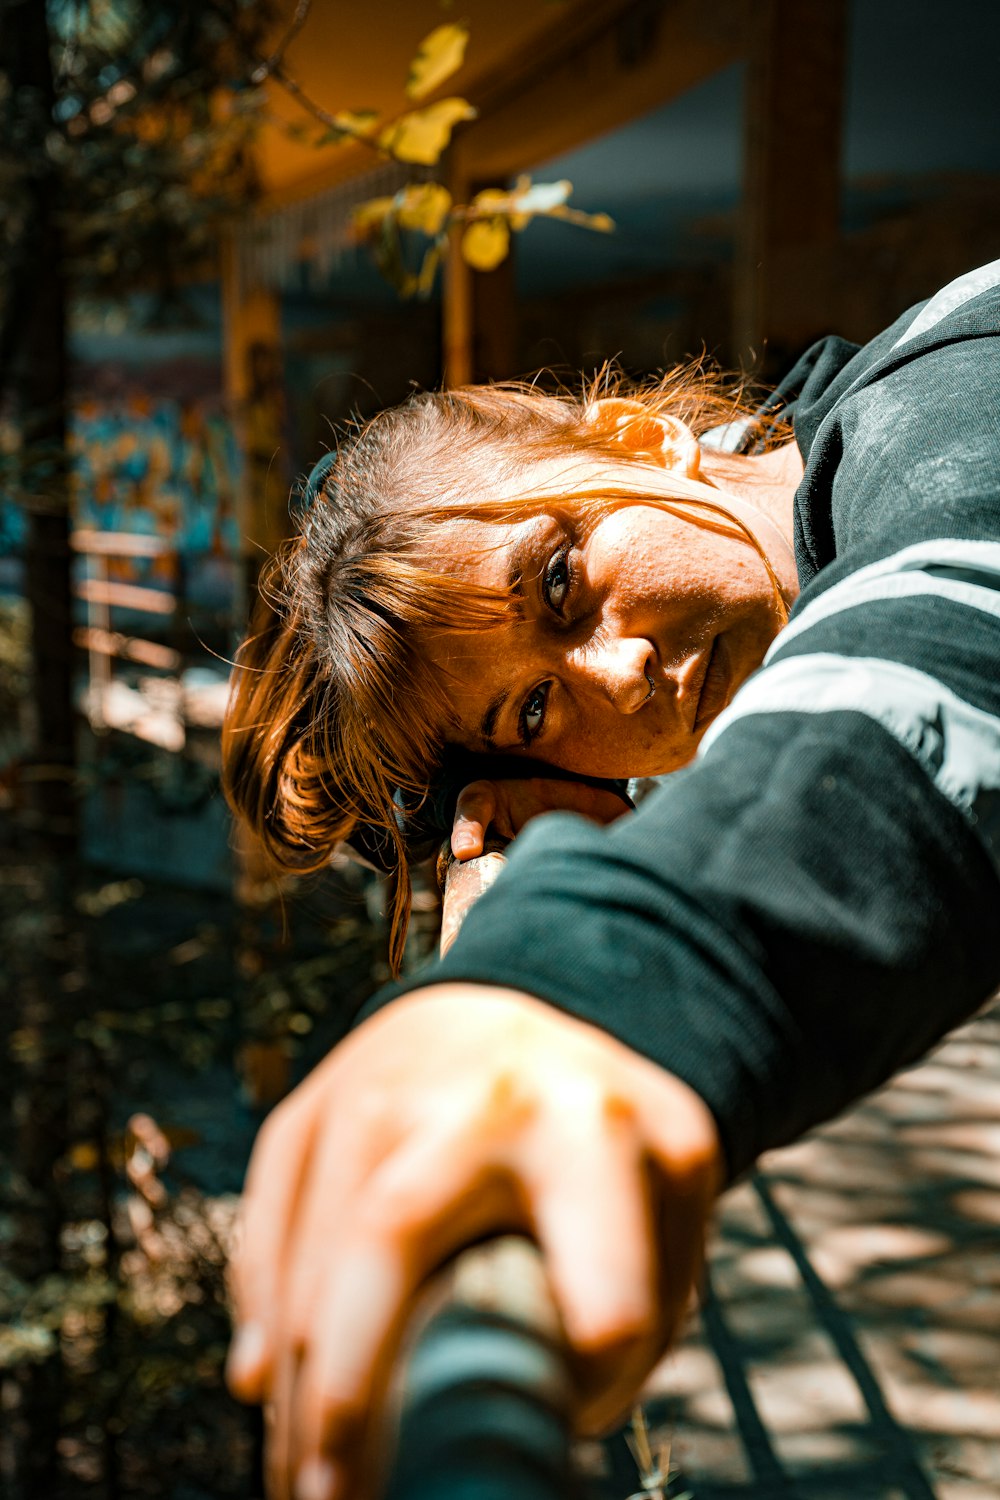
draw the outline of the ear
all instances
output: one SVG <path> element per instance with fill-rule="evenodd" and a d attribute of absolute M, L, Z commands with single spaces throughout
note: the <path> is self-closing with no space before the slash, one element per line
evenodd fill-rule
<path fill-rule="evenodd" d="M 609 441 L 619 445 L 631 455 L 644 457 L 688 478 L 698 478 L 700 466 L 700 452 L 697 441 L 684 421 L 664 413 L 649 412 L 640 400 L 615 397 L 593 400 L 584 410 L 584 421 Z"/>

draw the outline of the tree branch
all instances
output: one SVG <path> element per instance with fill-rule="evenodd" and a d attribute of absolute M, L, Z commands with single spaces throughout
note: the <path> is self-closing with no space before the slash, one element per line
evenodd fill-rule
<path fill-rule="evenodd" d="M 269 58 L 262 61 L 260 65 L 250 76 L 250 81 L 256 85 L 261 84 L 279 68 L 288 47 L 302 28 L 309 14 L 311 7 L 311 0 L 298 0 L 292 20 L 283 37 Z"/>
<path fill-rule="evenodd" d="M 387 154 L 372 137 L 363 131 L 347 125 L 320 105 L 308 95 L 298 82 L 279 63 L 274 67 L 269 75 L 287 91 L 303 108 L 328 129 L 349 137 L 382 155 Z"/>

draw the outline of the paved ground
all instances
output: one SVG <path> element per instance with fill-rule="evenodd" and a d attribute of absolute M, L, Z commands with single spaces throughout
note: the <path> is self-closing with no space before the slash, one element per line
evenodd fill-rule
<path fill-rule="evenodd" d="M 759 1173 L 727 1196 L 712 1246 L 708 1294 L 699 1320 L 659 1372 L 648 1415 L 682 1471 L 670 1493 L 691 1492 L 695 1500 L 996 1500 L 1000 1495 L 1000 1005 L 995 1005 L 923 1064 L 808 1141 L 763 1159 Z M 612 1446 L 607 1492 L 624 1496 L 638 1487 L 621 1448 Z"/>

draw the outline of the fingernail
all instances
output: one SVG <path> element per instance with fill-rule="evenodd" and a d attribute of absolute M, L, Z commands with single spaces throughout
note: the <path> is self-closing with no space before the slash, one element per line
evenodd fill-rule
<path fill-rule="evenodd" d="M 456 854 L 474 851 L 477 847 L 477 841 L 473 835 L 466 833 L 457 833 L 453 835 L 452 844 L 453 849 Z"/>
<path fill-rule="evenodd" d="M 295 1486 L 295 1500 L 334 1500 L 337 1489 L 337 1471 L 334 1465 L 327 1460 L 314 1458 L 306 1461 L 298 1471 Z"/>
<path fill-rule="evenodd" d="M 251 1379 L 255 1376 L 265 1355 L 266 1341 L 263 1327 L 258 1323 L 251 1322 L 241 1326 L 237 1331 L 230 1349 L 228 1359 L 228 1374 L 230 1378 L 239 1381 Z"/>

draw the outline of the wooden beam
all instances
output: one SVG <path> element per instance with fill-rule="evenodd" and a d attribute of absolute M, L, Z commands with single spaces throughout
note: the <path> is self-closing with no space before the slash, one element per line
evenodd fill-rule
<path fill-rule="evenodd" d="M 624 0 L 617 4 L 583 7 L 556 23 L 546 41 L 506 60 L 501 73 L 482 83 L 475 96 L 480 118 L 461 131 L 454 149 L 469 180 L 503 180 L 625 124 L 670 101 L 744 55 L 749 33 L 756 24 L 756 8 L 735 0 Z"/>
<path fill-rule="evenodd" d="M 71 533 L 70 544 L 75 551 L 89 555 L 132 557 L 160 557 L 177 552 L 176 547 L 162 538 L 148 534 L 129 532 L 107 532 L 81 528 Z"/>
<path fill-rule="evenodd" d="M 477 382 L 509 378 L 515 375 L 518 311 L 515 290 L 516 235 L 512 237 L 509 254 L 502 264 L 488 273 L 471 269 L 463 260 L 460 247 L 463 225 L 452 226 L 444 271 L 442 311 L 443 383 L 451 387 Z M 483 184 L 469 183 L 450 162 L 449 188 L 455 201 L 469 201 Z"/>
<path fill-rule="evenodd" d="M 252 565 L 257 565 L 283 541 L 289 527 L 287 499 L 287 454 L 283 452 L 284 400 L 281 373 L 281 297 L 273 290 L 247 284 L 234 236 L 223 246 L 222 265 L 223 335 L 223 374 L 226 405 L 238 435 L 243 463 L 239 494 L 238 518 L 241 543 Z"/>
<path fill-rule="evenodd" d="M 169 672 L 178 672 L 182 664 L 181 656 L 177 651 L 157 643 L 126 636 L 120 633 L 96 627 L 79 627 L 73 631 L 73 644 L 82 649 L 105 656 L 114 656 L 134 663 Z"/>
<path fill-rule="evenodd" d="M 738 359 L 755 363 L 767 377 L 774 377 L 812 339 L 831 330 L 836 322 L 837 253 L 839 244 L 840 166 L 847 27 L 846 0 L 757 0 L 747 83 L 743 204 L 736 260 L 734 334 Z"/>
<path fill-rule="evenodd" d="M 173 614 L 177 603 L 176 596 L 172 593 L 138 586 L 105 581 L 100 579 L 82 579 L 75 587 L 74 592 L 77 597 L 91 603 L 131 609 L 142 612 L 160 614 Z"/>

